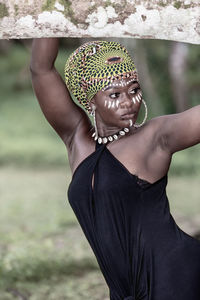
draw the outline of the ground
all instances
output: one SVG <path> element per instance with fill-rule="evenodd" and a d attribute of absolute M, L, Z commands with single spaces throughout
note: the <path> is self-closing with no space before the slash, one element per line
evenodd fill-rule
<path fill-rule="evenodd" d="M 0 251 L 0 277 L 2 278 L 0 288 L 0 300 L 22 299 L 27 300 L 72 300 L 77 299 L 108 300 L 108 290 L 95 258 L 68 202 L 66 193 L 71 177 L 70 170 L 66 168 L 23 168 L 5 166 L 0 169 L 0 185 L 1 195 L 0 210 L 1 214 L 0 223 L 1 232 Z M 189 234 L 197 232 L 200 225 L 200 217 L 199 192 L 198 188 L 199 178 L 191 177 L 176 177 L 169 178 L 168 195 L 170 201 L 171 211 L 178 225 Z"/>

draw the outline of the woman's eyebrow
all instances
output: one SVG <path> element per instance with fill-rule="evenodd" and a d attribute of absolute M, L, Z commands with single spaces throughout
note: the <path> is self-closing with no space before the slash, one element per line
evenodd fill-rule
<path fill-rule="evenodd" d="M 110 86 L 104 89 L 104 91 L 106 91 L 113 88 L 121 88 L 121 86 Z M 130 84 L 134 84 L 135 83 L 139 85 L 140 84 L 136 81 L 134 80 L 129 83 Z"/>
<path fill-rule="evenodd" d="M 106 91 L 113 88 L 121 88 L 118 86 L 119 87 L 115 86 L 110 86 L 105 89 L 103 90 Z"/>

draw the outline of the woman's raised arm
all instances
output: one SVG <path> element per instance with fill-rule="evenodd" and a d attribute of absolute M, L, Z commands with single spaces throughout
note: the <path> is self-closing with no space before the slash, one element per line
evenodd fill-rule
<path fill-rule="evenodd" d="M 172 154 L 178 151 L 183 150 L 189 147 L 191 147 L 200 143 L 200 105 L 198 105 L 179 113 L 166 115 L 155 118 L 159 127 L 159 139 L 162 143 L 162 148 L 164 148 L 171 154 Z"/>
<path fill-rule="evenodd" d="M 37 98 L 41 108 L 46 118 L 67 146 L 69 146 L 75 133 L 80 127 L 83 131 L 87 132 L 91 126 L 90 120 L 86 113 L 72 100 L 65 83 L 55 68 L 54 64 L 58 52 L 59 42 L 58 38 L 43 38 L 39 39 L 34 39 L 32 46 L 32 54 L 30 67 L 32 79 L 32 84 Z"/>

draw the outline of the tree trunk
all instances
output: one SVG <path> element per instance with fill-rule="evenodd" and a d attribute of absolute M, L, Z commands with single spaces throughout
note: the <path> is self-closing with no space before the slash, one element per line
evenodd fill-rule
<path fill-rule="evenodd" d="M 179 112 L 183 111 L 189 108 L 188 94 L 188 86 L 186 78 L 187 70 L 188 45 L 183 43 L 173 42 L 172 45 L 169 57 L 169 75 L 170 73 L 172 92 L 173 98 L 174 104 L 175 102 L 176 111 Z"/>
<path fill-rule="evenodd" d="M 183 0 L 179 1 L 157 0 L 146 1 L 142 0 L 95 0 L 91 1 L 87 0 L 30 0 L 14 1 L 0 0 L 0 39 L 46 37 L 123 37 L 121 38 L 129 37 L 143 39 L 161 39 L 179 41 L 197 44 L 200 44 L 200 7 L 199 0 Z"/>
<path fill-rule="evenodd" d="M 163 106 L 160 99 L 158 94 L 156 91 L 155 86 L 152 80 L 151 72 L 149 69 L 148 61 L 147 56 L 147 52 L 145 47 L 143 41 L 137 41 L 136 44 L 136 51 L 134 56 L 139 75 L 139 80 L 141 83 L 142 88 L 144 91 L 145 97 L 147 97 L 147 102 L 149 106 L 152 116 L 162 115 L 164 113 Z"/>

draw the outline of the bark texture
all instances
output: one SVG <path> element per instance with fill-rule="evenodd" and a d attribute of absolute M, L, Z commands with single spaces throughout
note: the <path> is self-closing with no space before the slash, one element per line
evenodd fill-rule
<path fill-rule="evenodd" d="M 140 0 L 75 0 L 71 1 L 65 0 L 0 0 L 0 39 L 23 38 L 46 37 L 129 37 L 143 39 L 161 39 L 185 42 L 196 44 L 200 44 L 200 7 L 199 0 L 183 0 L 179 1 L 169 0 L 152 0 L 148 1 Z"/>

